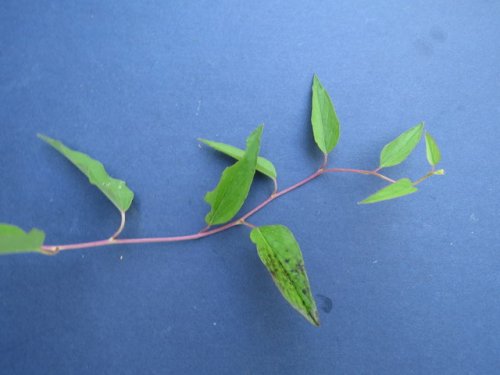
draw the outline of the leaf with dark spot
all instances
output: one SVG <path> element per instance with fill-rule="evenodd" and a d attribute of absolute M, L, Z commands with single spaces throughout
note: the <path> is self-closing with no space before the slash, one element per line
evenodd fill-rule
<path fill-rule="evenodd" d="M 292 233 L 287 227 L 280 225 L 270 225 L 253 228 L 250 235 L 251 240 L 256 244 L 259 257 L 271 274 L 276 285 L 286 300 L 311 323 L 316 326 L 320 326 L 319 317 L 313 295 L 312 295 L 300 248 L 295 238 Z"/>

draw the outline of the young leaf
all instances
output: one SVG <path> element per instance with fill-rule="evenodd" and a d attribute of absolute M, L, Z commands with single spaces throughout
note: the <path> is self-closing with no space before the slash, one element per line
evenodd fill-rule
<path fill-rule="evenodd" d="M 322 152 L 326 154 L 332 151 L 338 142 L 340 134 L 340 125 L 333 105 L 328 92 L 324 89 L 316 75 L 313 76 L 312 96 L 312 110 L 311 119 L 314 137 L 316 143 Z"/>
<path fill-rule="evenodd" d="M 282 225 L 271 225 L 253 228 L 250 235 L 252 242 L 256 244 L 259 257 L 270 273 L 276 285 L 286 300 L 313 325 L 320 326 L 319 317 L 315 301 L 311 291 L 300 248 L 295 238 L 290 230 L 286 227 Z"/>
<path fill-rule="evenodd" d="M 383 188 L 367 198 L 358 203 L 361 204 L 375 203 L 381 201 L 388 200 L 411 194 L 417 191 L 417 188 L 414 187 L 410 179 L 406 178 L 403 178 Z"/>
<path fill-rule="evenodd" d="M 431 136 L 427 131 L 425 135 L 426 147 L 426 153 L 427 159 L 430 165 L 434 167 L 436 165 L 440 162 L 441 158 L 441 154 L 436 142 L 432 136 Z"/>
<path fill-rule="evenodd" d="M 422 122 L 416 126 L 404 132 L 395 139 L 386 145 L 384 147 L 380 155 L 380 168 L 389 167 L 397 165 L 404 161 L 418 144 L 421 138 L 424 124 Z"/>
<path fill-rule="evenodd" d="M 245 151 L 236 147 L 222 143 L 199 138 L 198 140 L 203 143 L 218 151 L 223 153 L 237 160 L 241 160 L 244 155 Z M 269 160 L 259 156 L 257 160 L 256 170 L 261 173 L 273 179 L 277 179 L 277 173 L 275 168 L 273 164 Z"/>
<path fill-rule="evenodd" d="M 242 158 L 233 165 L 224 170 L 218 184 L 215 189 L 205 195 L 205 201 L 211 205 L 211 211 L 206 215 L 205 220 L 208 225 L 222 224 L 232 219 L 241 208 L 249 192 L 255 173 L 258 155 L 260 147 L 260 140 L 263 128 L 261 124 L 247 139 L 246 150 Z"/>
<path fill-rule="evenodd" d="M 128 210 L 134 197 L 134 193 L 129 189 L 124 181 L 110 177 L 104 168 L 103 164 L 83 153 L 72 150 L 59 141 L 43 135 L 39 134 L 38 137 L 50 145 L 62 154 L 78 168 L 81 172 L 87 176 L 91 184 L 95 185 L 119 210 L 124 212 Z"/>
<path fill-rule="evenodd" d="M 33 229 L 28 233 L 25 232 L 20 228 L 16 226 L 7 224 L 0 224 L 0 255 L 12 253 L 37 252 L 40 252 L 45 238 L 45 233 L 42 231 L 37 229 Z"/>

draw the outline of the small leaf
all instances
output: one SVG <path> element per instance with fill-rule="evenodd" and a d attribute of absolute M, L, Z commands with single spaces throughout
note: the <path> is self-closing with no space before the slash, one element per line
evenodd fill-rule
<path fill-rule="evenodd" d="M 440 169 L 435 171 L 432 173 L 435 175 L 443 175 L 445 174 L 445 170 L 444 169 Z"/>
<path fill-rule="evenodd" d="M 40 134 L 37 136 L 50 145 L 62 154 L 78 168 L 81 172 L 87 176 L 91 184 L 95 185 L 119 210 L 124 212 L 128 210 L 134 197 L 134 193 L 129 189 L 124 181 L 110 177 L 104 168 L 103 164 L 83 153 L 72 150 L 59 141 Z"/>
<path fill-rule="evenodd" d="M 427 159 L 430 165 L 433 166 L 437 165 L 440 162 L 441 158 L 441 154 L 436 142 L 432 136 L 431 136 L 427 131 L 425 135 L 426 147 L 426 153 Z"/>
<path fill-rule="evenodd" d="M 270 273 L 276 285 L 286 300 L 313 325 L 320 326 L 319 317 L 315 301 L 311 291 L 300 247 L 292 233 L 288 228 L 282 225 L 270 225 L 253 228 L 250 235 L 252 242 L 256 244 L 259 257 Z"/>
<path fill-rule="evenodd" d="M 28 233 L 25 232 L 20 228 L 16 226 L 8 224 L 0 224 L 0 255 L 12 253 L 40 252 L 45 238 L 45 233 L 42 231 L 37 229 L 33 229 Z"/>
<path fill-rule="evenodd" d="M 333 105 L 328 92 L 324 89 L 316 75 L 313 76 L 312 96 L 312 110 L 311 119 L 314 137 L 316 143 L 322 152 L 326 154 L 332 151 L 338 142 L 340 134 L 340 125 Z"/>
<path fill-rule="evenodd" d="M 383 188 L 367 198 L 358 203 L 363 204 L 373 203 L 381 201 L 388 200 L 411 194 L 417 191 L 417 188 L 414 187 L 410 179 L 406 178 L 403 178 Z"/>
<path fill-rule="evenodd" d="M 199 138 L 198 140 L 203 143 L 218 151 L 223 153 L 237 160 L 241 160 L 244 155 L 245 151 L 236 147 L 222 143 Z M 257 162 L 256 170 L 261 173 L 273 179 L 277 179 L 277 173 L 275 168 L 273 164 L 269 160 L 259 156 Z"/>
<path fill-rule="evenodd" d="M 205 201 L 211 205 L 211 211 L 206 215 L 205 220 L 208 225 L 213 225 L 225 223 L 233 218 L 241 208 L 247 197 L 255 174 L 256 167 L 260 146 L 260 140 L 263 128 L 261 124 L 247 139 L 246 146 L 246 150 L 242 158 L 233 165 L 224 170 L 218 184 L 215 189 L 205 195 Z"/>
<path fill-rule="evenodd" d="M 397 165 L 404 161 L 408 157 L 419 142 L 421 138 L 424 124 L 422 122 L 416 126 L 404 132 L 395 139 L 386 145 L 384 147 L 380 155 L 380 168 L 389 167 Z"/>

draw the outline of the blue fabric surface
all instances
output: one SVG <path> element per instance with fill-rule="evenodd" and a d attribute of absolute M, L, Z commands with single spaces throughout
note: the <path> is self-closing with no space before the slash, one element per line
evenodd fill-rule
<path fill-rule="evenodd" d="M 332 155 L 332 167 L 376 168 L 380 148 L 396 135 L 423 120 L 440 145 L 447 174 L 424 183 L 417 194 L 377 205 L 359 206 L 355 204 L 385 184 L 371 176 L 327 175 L 275 202 L 252 219 L 253 224 L 281 223 L 292 229 L 302 248 L 312 287 L 319 303 L 322 326 L 315 329 L 285 303 L 259 260 L 245 228 L 237 228 L 200 241 L 162 245 L 121 246 L 68 252 L 52 257 L 25 255 L 0 257 L 0 374 L 499 374 L 500 362 L 500 253 L 499 248 L 500 118 L 500 3 L 496 1 L 195 1 L 0 1 L 0 222 L 45 229 L 48 243 L 66 243 L 107 238 L 120 222 L 115 209 L 77 170 L 35 136 L 40 131 L 102 161 L 112 175 L 125 180 L 136 193 L 124 237 L 189 234 L 198 231 L 209 208 L 202 196 L 213 188 L 229 160 L 198 144 L 197 136 L 243 146 L 245 138 L 258 123 L 266 123 L 261 153 L 274 162 L 283 188 L 310 174 L 321 163 L 310 130 L 310 90 L 313 73 L 317 73 L 332 97 L 342 124 L 341 140 Z M 386 171 L 391 176 L 417 178 L 426 172 L 425 149 L 421 144 L 405 164 Z M 258 177 L 245 208 L 250 209 L 272 191 L 269 180 Z"/>

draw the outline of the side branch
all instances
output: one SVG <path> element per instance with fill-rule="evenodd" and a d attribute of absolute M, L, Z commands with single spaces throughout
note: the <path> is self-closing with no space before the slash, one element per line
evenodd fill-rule
<path fill-rule="evenodd" d="M 391 183 L 395 183 L 396 181 L 378 172 L 379 169 L 373 170 L 362 170 L 358 169 L 342 168 L 329 168 L 331 169 L 326 169 L 325 168 L 324 173 L 336 173 L 343 172 L 361 174 L 367 175 L 371 175 L 382 179 L 386 181 Z"/>

